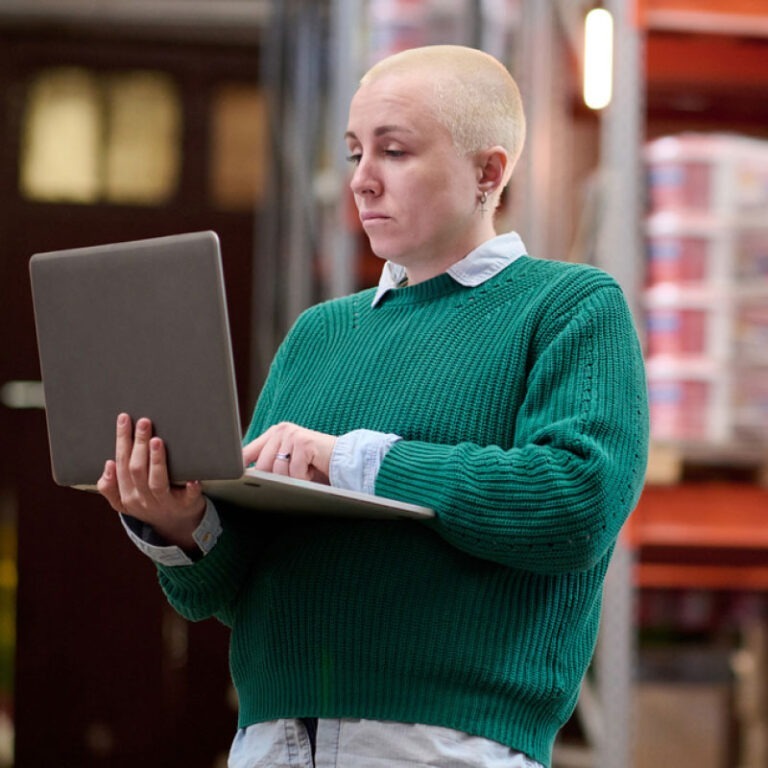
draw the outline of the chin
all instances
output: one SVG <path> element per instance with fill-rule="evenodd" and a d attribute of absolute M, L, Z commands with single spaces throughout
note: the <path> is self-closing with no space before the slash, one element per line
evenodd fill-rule
<path fill-rule="evenodd" d="M 374 255 L 383 260 L 393 261 L 393 262 L 398 263 L 398 256 L 400 251 L 380 242 L 375 242 L 373 239 L 369 240 L 372 251 Z"/>

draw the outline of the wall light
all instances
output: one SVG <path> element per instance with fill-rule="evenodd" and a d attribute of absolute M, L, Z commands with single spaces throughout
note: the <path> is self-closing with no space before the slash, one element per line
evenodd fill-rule
<path fill-rule="evenodd" d="M 613 17 L 606 9 L 595 8 L 589 11 L 585 18 L 583 90 L 584 103 L 591 109 L 599 110 L 607 106 L 611 101 L 613 68 Z"/>

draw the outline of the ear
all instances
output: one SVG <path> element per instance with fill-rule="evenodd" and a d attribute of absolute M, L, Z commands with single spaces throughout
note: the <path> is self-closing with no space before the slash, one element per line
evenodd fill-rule
<path fill-rule="evenodd" d="M 509 154 L 502 146 L 495 146 L 477 153 L 477 170 L 478 188 L 490 194 L 501 190 L 508 180 Z"/>

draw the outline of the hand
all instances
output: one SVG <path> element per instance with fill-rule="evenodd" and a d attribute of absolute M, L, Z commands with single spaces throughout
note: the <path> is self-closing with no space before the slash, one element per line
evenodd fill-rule
<path fill-rule="evenodd" d="M 304 428 L 292 423 L 284 422 L 270 428 L 242 450 L 245 467 L 254 464 L 256 469 L 273 473 L 322 483 L 328 485 L 329 479 L 330 458 L 336 441 L 336 437 Z"/>
<path fill-rule="evenodd" d="M 162 439 L 152 436 L 152 425 L 149 419 L 142 418 L 137 421 L 134 437 L 130 416 L 121 413 L 117 420 L 115 459 L 107 461 L 102 475 L 97 484 L 99 491 L 116 511 L 132 516 L 151 525 L 157 533 L 171 543 L 190 550 L 197 547 L 192 535 L 202 519 L 206 504 L 199 482 L 188 482 L 185 486 L 170 487 L 165 447 Z"/>

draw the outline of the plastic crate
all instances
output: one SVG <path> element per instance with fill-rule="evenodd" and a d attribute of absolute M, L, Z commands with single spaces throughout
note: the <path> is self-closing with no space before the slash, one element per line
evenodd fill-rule
<path fill-rule="evenodd" d="M 741 136 L 720 134 L 682 134 L 657 139 L 646 144 L 644 153 L 647 171 L 648 204 L 651 211 L 673 210 L 682 211 L 691 210 L 722 214 L 748 214 L 764 211 L 768 203 L 768 142 Z"/>
<path fill-rule="evenodd" d="M 708 216 L 664 212 L 656 214 L 648 218 L 645 225 L 647 266 L 646 282 L 650 286 L 668 282 L 684 285 L 717 284 L 725 282 L 731 277 L 732 269 L 731 261 L 735 256 L 732 231 L 729 227 Z M 749 261 L 746 248 L 744 252 L 745 265 Z"/>
<path fill-rule="evenodd" d="M 659 441 L 693 442 L 697 441 L 722 442 L 730 438 L 732 426 L 729 405 L 729 381 L 714 361 L 698 361 L 694 363 L 670 356 L 647 361 L 647 377 L 651 432 L 652 438 Z"/>
<path fill-rule="evenodd" d="M 646 325 L 646 352 L 649 357 L 664 355 L 688 357 L 708 357 L 723 360 L 729 355 L 731 343 L 731 316 L 728 292 L 724 289 L 689 289 L 673 284 L 661 284 L 644 292 L 644 302 Z"/>

